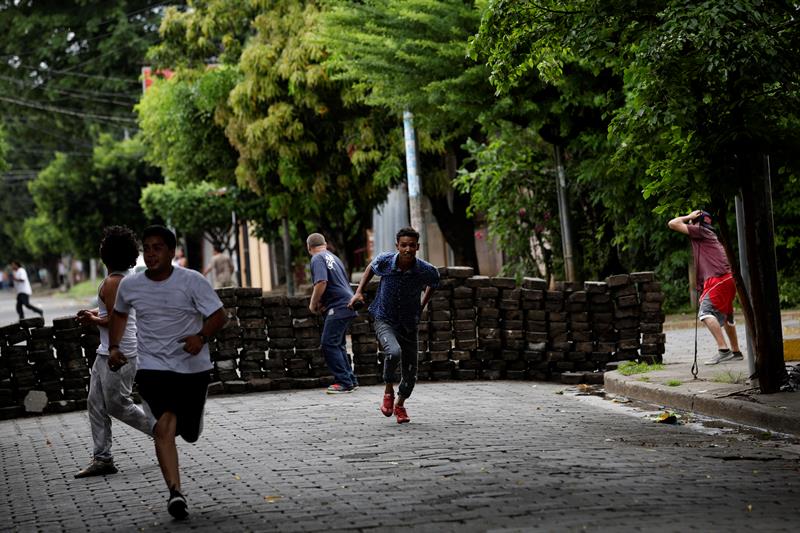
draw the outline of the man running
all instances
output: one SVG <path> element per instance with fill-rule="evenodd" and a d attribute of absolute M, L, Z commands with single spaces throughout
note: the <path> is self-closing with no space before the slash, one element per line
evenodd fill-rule
<path fill-rule="evenodd" d="M 137 336 L 140 362 L 136 378 L 139 392 L 157 421 L 154 432 L 156 454 L 163 477 L 169 490 L 168 512 L 178 520 L 188 517 L 187 503 L 181 488 L 176 439 L 179 434 L 186 442 L 196 442 L 202 431 L 204 409 L 212 365 L 207 340 L 224 326 L 226 319 L 221 301 L 208 282 L 200 273 L 170 264 L 176 249 L 176 236 L 164 226 L 149 226 L 143 233 L 143 254 L 147 270 L 127 277 L 120 283 L 110 326 L 109 367 L 116 372 L 128 362 L 120 346 L 122 336 L 130 311 L 135 310 L 137 318 Z"/>
<path fill-rule="evenodd" d="M 16 310 L 20 320 L 24 319 L 23 305 L 43 317 L 43 310 L 31 304 L 29 300 L 32 293 L 32 289 L 26 271 L 18 261 L 11 261 L 13 284 L 17 293 L 17 297 Z"/>
<path fill-rule="evenodd" d="M 135 264 L 139 253 L 139 246 L 135 235 L 129 228 L 113 226 L 105 229 L 100 246 L 100 256 L 109 271 L 108 276 L 99 284 L 97 309 L 79 311 L 77 317 L 81 325 L 93 324 L 99 327 L 100 345 L 97 350 L 97 356 L 92 367 L 87 406 L 93 442 L 93 458 L 90 464 L 74 476 L 78 478 L 118 473 L 111 452 L 112 439 L 111 416 L 152 437 L 155 420 L 151 414 L 135 404 L 131 398 L 132 386 L 138 365 L 135 314 L 131 311 L 119 343 L 121 351 L 126 354 L 128 364 L 114 373 L 109 367 L 109 310 L 113 310 L 119 285 L 121 281 Z"/>
<path fill-rule="evenodd" d="M 403 402 L 411 395 L 416 382 L 418 363 L 418 325 L 421 313 L 439 282 L 439 274 L 436 267 L 416 257 L 419 246 L 419 233 L 411 227 L 405 227 L 398 231 L 396 238 L 396 252 L 384 252 L 374 259 L 366 269 L 356 291 L 349 304 L 350 309 L 357 302 L 364 302 L 363 290 L 375 274 L 381 277 L 376 297 L 369 310 L 375 320 L 376 337 L 385 356 L 383 378 L 386 385 L 380 412 L 389 417 L 394 414 L 398 423 L 406 423 L 411 421 Z M 393 384 L 396 380 L 396 372 L 399 365 L 402 372 L 396 402 Z"/>

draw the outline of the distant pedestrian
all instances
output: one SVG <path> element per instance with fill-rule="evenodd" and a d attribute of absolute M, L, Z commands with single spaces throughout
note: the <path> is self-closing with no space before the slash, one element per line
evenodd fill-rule
<path fill-rule="evenodd" d="M 120 349 L 126 356 L 128 363 L 115 372 L 109 368 L 109 332 L 110 312 L 114 306 L 119 285 L 123 278 L 132 273 L 131 268 L 135 265 L 139 252 L 139 246 L 135 235 L 130 229 L 118 226 L 105 228 L 100 247 L 100 256 L 109 271 L 108 275 L 100 284 L 98 290 L 98 308 L 79 311 L 77 317 L 81 325 L 93 324 L 99 328 L 100 344 L 92 369 L 87 406 L 93 442 L 93 460 L 87 467 L 76 474 L 77 478 L 117 473 L 111 450 L 112 441 L 111 416 L 152 437 L 155 421 L 151 413 L 146 412 L 131 399 L 132 386 L 138 366 L 135 311 L 131 310 L 119 343 Z"/>
<path fill-rule="evenodd" d="M 351 308 L 358 302 L 364 302 L 363 290 L 375 274 L 381 277 L 376 297 L 369 310 L 374 319 L 377 341 L 385 355 L 383 376 L 385 388 L 381 411 L 387 417 L 395 415 L 398 423 L 410 422 L 404 403 L 410 396 L 416 383 L 418 364 L 418 326 L 421 312 L 427 304 L 434 289 L 439 285 L 439 274 L 436 267 L 416 257 L 419 246 L 419 233 L 411 227 L 405 227 L 398 231 L 396 238 L 396 252 L 384 252 L 377 256 L 366 269 L 356 291 L 349 304 Z M 393 385 L 399 365 L 401 375 L 396 402 Z"/>
<path fill-rule="evenodd" d="M 120 344 L 130 311 L 136 310 L 139 365 L 135 380 L 142 398 L 157 420 L 154 431 L 156 456 L 169 492 L 167 511 L 178 520 L 188 517 L 186 497 L 182 494 L 176 439 L 179 434 L 186 442 L 195 443 L 202 432 L 205 403 L 212 365 L 207 341 L 225 325 L 226 319 L 221 301 L 206 279 L 196 271 L 172 266 L 176 245 L 175 235 L 163 226 L 149 226 L 143 233 L 143 253 L 147 270 L 124 278 L 120 284 L 110 326 L 109 364 L 112 370 L 118 370 L 126 364 L 126 357 Z"/>
<path fill-rule="evenodd" d="M 334 378 L 334 383 L 327 388 L 327 394 L 349 393 L 359 386 L 346 350 L 346 332 L 356 313 L 348 306 L 353 295 L 344 267 L 339 258 L 328 250 L 324 236 L 318 233 L 313 233 L 307 237 L 307 248 L 312 257 L 310 263 L 313 286 L 313 290 L 309 306 L 311 313 L 325 316 L 321 340 L 321 349 L 327 365 Z"/>
<path fill-rule="evenodd" d="M 178 246 L 176 249 L 175 256 L 172 261 L 172 266 L 179 266 L 184 268 L 188 268 L 188 261 L 185 255 L 182 247 Z"/>
<path fill-rule="evenodd" d="M 214 245 L 213 250 L 213 254 L 210 264 L 203 270 L 203 275 L 207 275 L 209 272 L 213 272 L 214 288 L 221 288 L 233 286 L 234 265 L 230 257 L 222 249 L 219 245 Z"/>
<path fill-rule="evenodd" d="M 26 271 L 18 261 L 11 261 L 13 283 L 17 294 L 16 310 L 20 320 L 24 320 L 24 314 L 23 307 L 26 307 L 43 317 L 43 310 L 35 306 L 30 303 L 30 297 L 32 294 L 32 289 Z"/>
<path fill-rule="evenodd" d="M 677 217 L 669 221 L 668 228 L 687 235 L 691 241 L 693 253 L 697 287 L 702 289 L 699 300 L 698 319 L 703 322 L 717 343 L 719 351 L 712 358 L 705 362 L 706 365 L 713 365 L 727 361 L 742 360 L 743 356 L 740 350 L 734 320 L 733 302 L 736 295 L 736 286 L 725 251 L 718 239 L 712 225 L 712 217 L 707 211 L 696 210 L 687 215 Z M 723 328 L 730 342 L 730 348 L 723 334 Z"/>

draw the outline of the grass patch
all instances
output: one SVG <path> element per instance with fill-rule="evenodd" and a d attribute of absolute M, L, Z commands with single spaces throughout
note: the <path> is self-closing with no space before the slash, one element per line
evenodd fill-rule
<path fill-rule="evenodd" d="M 643 376 L 639 378 L 638 377 L 638 381 L 646 382 L 650 382 L 650 377 L 648 376 Z"/>
<path fill-rule="evenodd" d="M 679 386 L 682 384 L 682 381 L 677 379 L 670 379 L 665 382 L 665 385 L 672 387 Z"/>
<path fill-rule="evenodd" d="M 746 376 L 745 372 L 739 371 L 726 370 L 722 372 L 715 374 L 712 380 L 714 382 L 730 384 L 746 384 Z"/>
<path fill-rule="evenodd" d="M 633 361 L 625 361 L 618 366 L 617 370 L 622 374 L 626 376 L 660 370 L 664 370 L 664 365 L 659 363 L 649 364 L 644 362 L 640 363 Z"/>
<path fill-rule="evenodd" d="M 66 297 L 78 299 L 90 299 L 97 295 L 97 288 L 100 282 L 100 280 L 95 281 L 87 280 L 74 285 L 67 291 L 63 293 L 57 293 Z"/>

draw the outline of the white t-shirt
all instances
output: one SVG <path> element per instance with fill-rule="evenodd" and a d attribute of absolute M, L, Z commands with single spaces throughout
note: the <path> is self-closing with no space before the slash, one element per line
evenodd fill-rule
<path fill-rule="evenodd" d="M 128 313 L 131 308 L 136 310 L 139 369 L 152 370 L 166 370 L 181 373 L 197 373 L 213 369 L 208 346 L 204 345 L 199 354 L 193 355 L 183 350 L 184 343 L 180 339 L 200 333 L 205 319 L 223 306 L 221 301 L 207 280 L 199 272 L 175 266 L 172 273 L 165 281 L 151 281 L 144 272 L 125 277 L 120 283 L 114 308 L 121 313 Z"/>
<path fill-rule="evenodd" d="M 30 284 L 28 280 L 27 271 L 21 267 L 13 271 L 14 281 L 14 286 L 17 293 L 32 295 L 32 289 Z"/>

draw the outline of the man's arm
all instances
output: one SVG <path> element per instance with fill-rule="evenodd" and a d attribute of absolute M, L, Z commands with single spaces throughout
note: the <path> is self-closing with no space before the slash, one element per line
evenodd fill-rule
<path fill-rule="evenodd" d="M 367 285 L 374 275 L 372 268 L 372 262 L 367 267 L 362 276 L 359 284 L 356 290 L 354 295 L 351 299 L 347 306 L 349 309 L 353 309 L 355 302 L 360 301 L 363 305 L 364 301 L 363 290 Z"/>
<path fill-rule="evenodd" d="M 184 351 L 196 356 L 201 350 L 204 344 L 221 329 L 227 324 L 227 317 L 222 306 L 220 308 L 205 319 L 202 329 L 197 334 L 186 337 L 180 340 L 184 343 Z"/>
<path fill-rule="evenodd" d="M 119 348 L 119 343 L 123 335 L 128 318 L 128 313 L 123 313 L 114 309 L 111 315 L 108 326 L 109 332 L 109 359 L 108 364 L 111 371 L 115 371 L 128 362 Z"/>
<path fill-rule="evenodd" d="M 421 309 L 425 309 L 425 308 L 429 301 L 435 289 L 429 286 L 427 286 L 423 295 L 421 303 Z"/>
<path fill-rule="evenodd" d="M 672 230 L 688 235 L 689 231 L 687 227 L 687 224 L 691 223 L 693 220 L 700 216 L 701 212 L 700 210 L 696 210 L 687 215 L 679 216 L 674 218 L 668 222 L 668 227 Z"/>
<path fill-rule="evenodd" d="M 309 305 L 309 309 L 312 313 L 317 314 L 323 311 L 320 307 L 321 307 L 321 298 L 325 291 L 327 287 L 327 281 L 321 280 L 314 285 Z"/>

